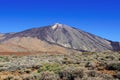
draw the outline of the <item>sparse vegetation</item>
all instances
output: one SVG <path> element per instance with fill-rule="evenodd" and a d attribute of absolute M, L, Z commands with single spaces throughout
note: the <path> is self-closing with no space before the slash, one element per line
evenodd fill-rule
<path fill-rule="evenodd" d="M 8 62 L 9 61 L 9 57 L 7 56 L 0 56 L 0 61 L 3 62 L 7 61 Z"/>
<path fill-rule="evenodd" d="M 9 56 L 0 56 L 0 80 L 116 80 L 120 79 L 120 72 L 119 74 L 120 68 L 120 64 L 119 60 L 120 54 L 116 52 L 108 52 L 102 53 L 90 52 L 86 52 L 82 53 L 74 53 L 65 55 L 63 54 L 42 54 L 38 55 L 20 56 L 15 56 L 17 55 Z"/>
<path fill-rule="evenodd" d="M 43 66 L 41 67 L 40 67 L 38 71 L 39 73 L 45 71 L 55 72 L 56 73 L 65 68 L 64 67 L 64 66 L 57 63 L 45 63 L 41 65 Z"/>

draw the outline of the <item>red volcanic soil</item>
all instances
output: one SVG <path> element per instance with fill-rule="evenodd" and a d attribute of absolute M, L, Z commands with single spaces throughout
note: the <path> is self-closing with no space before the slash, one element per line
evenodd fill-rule
<path fill-rule="evenodd" d="M 43 54 L 62 54 L 64 53 L 56 52 L 0 52 L 0 55 L 11 55 L 24 56 L 30 55 Z"/>
<path fill-rule="evenodd" d="M 34 53 L 26 52 L 0 52 L 0 55 L 16 55 L 20 56 L 25 55 L 30 55 Z"/>

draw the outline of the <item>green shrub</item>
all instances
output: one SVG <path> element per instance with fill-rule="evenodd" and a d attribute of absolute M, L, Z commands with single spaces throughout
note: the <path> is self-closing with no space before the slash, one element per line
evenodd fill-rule
<path fill-rule="evenodd" d="M 2 62 L 6 61 L 9 61 L 9 58 L 6 56 L 0 56 L 0 61 L 4 61 Z"/>
<path fill-rule="evenodd" d="M 44 71 L 46 72 L 41 72 L 39 80 L 59 80 L 56 78 L 58 78 L 56 74 L 54 72 Z"/>
<path fill-rule="evenodd" d="M 68 67 L 58 73 L 60 78 L 60 79 L 64 80 L 62 79 L 69 80 L 75 80 L 75 78 L 79 78 L 80 79 L 84 77 L 84 73 L 83 69 L 78 68 L 74 67 Z"/>
<path fill-rule="evenodd" d="M 89 77 L 96 77 L 96 71 L 89 71 L 88 74 Z"/>
<path fill-rule="evenodd" d="M 45 71 L 52 71 L 56 73 L 57 72 L 58 72 L 64 68 L 65 67 L 57 63 L 46 63 L 41 66 L 43 67 L 40 67 L 39 71 L 38 69 L 38 73 Z"/>
<path fill-rule="evenodd" d="M 15 77 L 11 76 L 9 76 L 4 79 L 2 80 L 11 80 Z"/>
<path fill-rule="evenodd" d="M 120 63 L 110 63 L 112 64 L 108 64 L 106 67 L 106 69 L 111 70 L 119 70 L 120 72 Z"/>
<path fill-rule="evenodd" d="M 120 54 L 120 51 L 118 51 L 118 54 Z"/>
<path fill-rule="evenodd" d="M 64 57 L 62 61 L 62 64 L 73 64 L 75 62 L 73 60 L 66 57 Z"/>
<path fill-rule="evenodd" d="M 106 56 L 105 58 L 112 60 L 116 59 L 112 56 Z"/>

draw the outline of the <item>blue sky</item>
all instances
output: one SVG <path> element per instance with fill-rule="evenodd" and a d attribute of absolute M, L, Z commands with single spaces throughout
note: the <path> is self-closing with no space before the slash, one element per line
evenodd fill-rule
<path fill-rule="evenodd" d="M 60 23 L 69 25 L 83 30 L 108 39 L 115 41 L 120 41 L 120 0 L 0 0 L 0 32 L 4 33 L 11 32 L 16 32 L 31 28 L 54 24 L 54 23 L 58 22 Z"/>

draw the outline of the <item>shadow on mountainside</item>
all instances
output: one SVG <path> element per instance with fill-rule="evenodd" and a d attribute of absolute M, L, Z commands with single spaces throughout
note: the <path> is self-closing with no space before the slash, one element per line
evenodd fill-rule
<path fill-rule="evenodd" d="M 112 46 L 114 51 L 120 51 L 120 43 L 118 42 L 112 42 L 111 40 L 111 46 Z"/>

